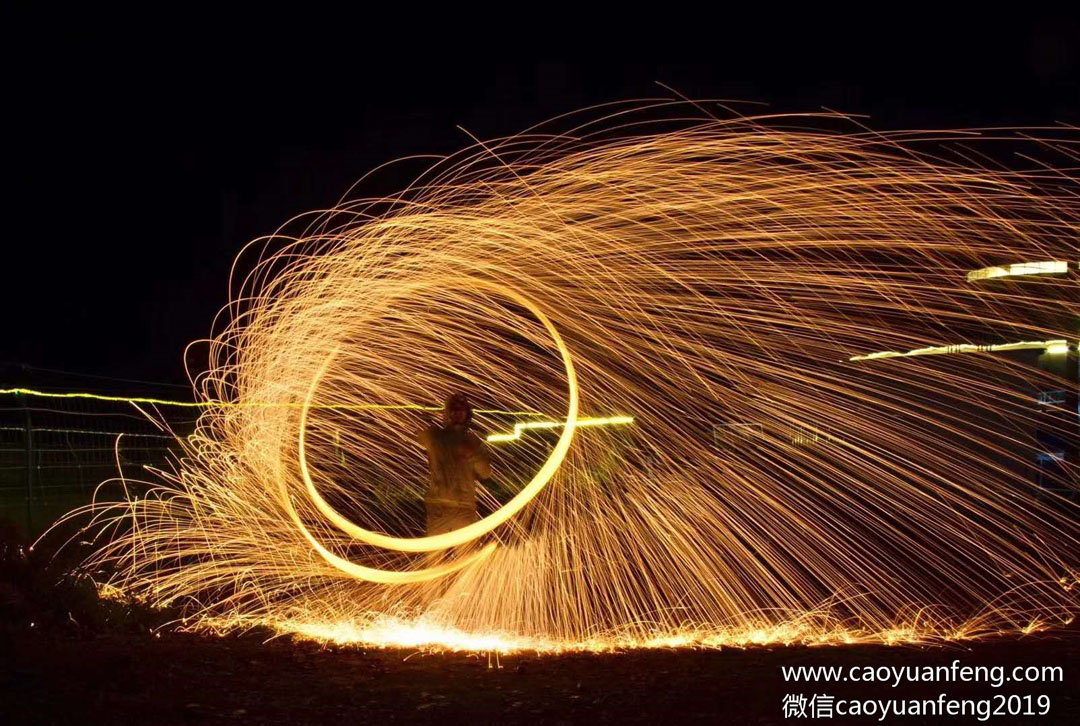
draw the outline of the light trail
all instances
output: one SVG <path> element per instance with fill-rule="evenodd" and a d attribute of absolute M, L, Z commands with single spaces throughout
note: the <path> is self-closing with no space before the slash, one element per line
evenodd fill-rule
<path fill-rule="evenodd" d="M 967 278 L 968 282 L 1006 277 L 1043 275 L 1050 274 L 1063 274 L 1068 272 L 1068 261 L 1046 261 L 1044 262 L 1018 263 L 1002 266 L 994 266 L 968 272 Z"/>
<path fill-rule="evenodd" d="M 509 501 L 501 505 L 497 510 L 473 523 L 447 533 L 432 536 L 414 537 L 398 537 L 388 536 L 356 525 L 333 508 L 321 495 L 313 482 L 307 462 L 306 451 L 308 416 L 313 397 L 339 350 L 329 355 L 314 375 L 308 388 L 300 418 L 298 455 L 299 465 L 308 496 L 320 513 L 344 532 L 359 541 L 374 547 L 404 552 L 431 552 L 468 543 L 498 527 L 519 512 L 541 491 L 561 465 L 572 441 L 577 420 L 579 397 L 577 378 L 571 355 L 558 331 L 544 312 L 528 298 L 505 284 L 479 280 L 471 282 L 474 286 L 512 300 L 529 311 L 547 332 L 559 354 L 564 368 L 567 388 L 567 414 L 559 440 L 533 478 Z M 415 284 L 409 292 L 415 292 Z M 325 558 L 324 550 L 319 548 Z"/>
<path fill-rule="evenodd" d="M 79 392 L 45 392 L 23 388 L 0 389 L 0 395 L 27 395 L 44 398 L 67 399 L 83 399 L 122 403 L 162 405 L 176 407 L 199 408 L 268 407 L 301 409 L 305 406 L 300 402 L 235 402 L 214 400 L 202 401 L 181 401 L 144 397 L 116 396 Z M 395 410 L 437 412 L 442 410 L 440 406 L 416 404 L 400 404 L 390 405 L 366 403 L 332 405 L 328 406 L 313 405 L 310 407 L 363 411 Z M 542 412 L 528 411 L 507 411 L 495 409 L 478 409 L 475 413 L 522 416 L 544 416 Z"/>
<path fill-rule="evenodd" d="M 1001 344 L 978 345 L 974 344 L 959 344 L 925 347 L 902 352 L 886 351 L 854 356 L 848 359 L 853 362 L 857 361 L 872 360 L 929 355 L 946 355 L 964 353 L 982 353 L 1005 352 L 1023 350 L 1044 350 L 1050 354 L 1068 353 L 1068 342 L 1064 340 L 1048 340 L 1046 341 L 1025 341 Z"/>
<path fill-rule="evenodd" d="M 566 422 L 554 421 L 543 421 L 541 422 L 528 422 L 515 424 L 513 432 L 505 434 L 491 434 L 486 437 L 486 441 L 490 443 L 505 443 L 519 440 L 523 432 L 527 430 L 550 430 L 564 426 Z M 625 425 L 632 424 L 635 419 L 631 416 L 615 416 L 611 417 L 589 418 L 578 419 L 575 425 L 578 428 L 608 425 Z"/>
<path fill-rule="evenodd" d="M 1063 153 L 1063 171 L 1043 159 L 1022 170 L 976 167 L 967 148 L 996 141 L 966 133 L 878 133 L 846 126 L 837 114 L 689 121 L 666 109 L 626 109 L 613 116 L 488 142 L 439 162 L 393 199 L 354 199 L 302 219 L 252 246 L 222 328 L 209 347 L 208 375 L 200 376 L 196 398 L 235 404 L 205 407 L 174 468 L 136 501 L 90 507 L 100 537 L 87 569 L 105 572 L 102 589 L 181 609 L 188 627 L 215 632 L 259 626 L 326 640 L 431 648 L 571 650 L 764 643 L 934 642 L 1041 629 L 1069 622 L 1080 608 L 1080 523 L 1075 504 L 1033 486 L 1029 476 L 1043 436 L 1076 437 L 1075 422 L 1032 404 L 1032 390 L 1068 391 L 1069 381 L 1001 355 L 907 355 L 903 366 L 849 364 L 851 352 L 902 350 L 909 341 L 974 340 L 992 330 L 1069 357 L 1080 293 L 1072 276 L 1043 274 L 1036 285 L 982 286 L 968 284 L 966 272 L 1027 260 L 1073 260 L 1080 227 L 1072 129 L 1037 146 L 1041 154 Z M 495 442 L 495 483 L 479 492 L 481 521 L 445 536 L 422 537 L 427 465 L 415 435 L 435 413 L 413 402 L 442 400 L 456 390 L 499 410 L 533 413 L 506 434 L 496 413 L 477 416 Z M 1044 471 L 1058 491 L 1080 489 L 1075 468 Z M 628 413 L 591 427 L 579 411 Z M 523 433 L 551 427 L 559 439 Z"/>

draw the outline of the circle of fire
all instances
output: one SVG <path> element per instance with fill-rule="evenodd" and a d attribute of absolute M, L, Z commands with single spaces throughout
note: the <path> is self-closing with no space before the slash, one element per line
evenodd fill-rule
<path fill-rule="evenodd" d="M 498 527 L 524 508 L 544 487 L 561 464 L 572 441 L 578 410 L 578 387 L 571 354 L 550 319 L 526 297 L 504 285 L 478 280 L 477 287 L 487 288 L 517 302 L 532 313 L 548 332 L 558 351 L 565 369 L 568 391 L 567 413 L 558 442 L 536 475 L 513 498 L 479 521 L 444 534 L 420 537 L 393 537 L 357 526 L 331 506 L 319 492 L 311 477 L 306 454 L 306 440 L 307 420 L 318 385 L 337 352 L 330 354 L 311 382 L 301 410 L 299 428 L 298 462 L 308 495 L 320 513 L 344 532 L 359 541 L 370 546 L 405 552 L 430 552 L 468 543 Z M 336 568 L 359 579 L 384 583 L 417 582 L 443 576 L 479 561 L 494 551 L 494 543 L 458 562 L 406 573 L 389 572 L 357 565 L 335 555 L 319 544 L 303 524 L 291 502 L 290 496 L 283 481 L 280 490 L 283 503 L 295 525 L 323 558 Z"/>

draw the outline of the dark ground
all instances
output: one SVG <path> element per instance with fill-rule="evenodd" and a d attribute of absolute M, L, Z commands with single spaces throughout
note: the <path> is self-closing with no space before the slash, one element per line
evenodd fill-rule
<path fill-rule="evenodd" d="M 93 585 L 77 565 L 83 556 L 75 546 L 58 552 L 42 545 L 29 552 L 0 521 L 0 726 L 67 724 L 168 724 L 320 724 L 400 723 L 479 724 L 555 723 L 622 724 L 653 723 L 791 724 L 818 719 L 783 718 L 783 701 L 786 694 L 828 694 L 840 699 L 936 699 L 940 694 L 967 699 L 1024 696 L 1049 696 L 1051 710 L 1044 716 L 990 717 L 990 724 L 1080 724 L 1080 622 L 1055 632 L 931 647 L 882 646 L 730 648 L 718 651 L 680 649 L 552 656 L 464 654 L 335 647 L 272 637 L 266 632 L 218 638 L 175 632 L 164 625 L 179 613 L 150 610 L 133 603 L 99 600 Z M 836 683 L 784 682 L 781 666 L 947 666 L 957 659 L 961 666 L 1061 666 L 1064 681 L 1005 684 L 997 688 L 989 683 Z M 980 723 L 975 716 L 941 718 L 891 717 L 885 723 Z M 877 719 L 834 716 L 839 723 L 880 723 Z"/>
<path fill-rule="evenodd" d="M 238 724 L 473 723 L 796 723 L 803 719 L 783 719 L 782 700 L 785 693 L 831 693 L 838 697 L 887 698 L 936 697 L 941 691 L 957 697 L 990 698 L 996 694 L 1049 695 L 1052 709 L 1046 716 L 990 718 L 990 723 L 1075 724 L 1080 722 L 1080 630 L 933 648 L 871 646 L 810 648 L 785 647 L 714 651 L 650 651 L 598 655 L 502 656 L 500 668 L 486 657 L 457 654 L 426 655 L 408 651 L 334 648 L 255 637 L 211 638 L 172 633 L 158 638 L 128 634 L 83 635 L 22 628 L 9 632 L 0 679 L 0 722 L 7 724 Z M 1059 665 L 1064 668 L 1065 683 L 1026 683 L 994 689 L 990 684 L 877 684 L 860 688 L 784 684 L 780 665 L 941 665 L 956 659 L 965 665 Z M 889 723 L 977 723 L 975 716 L 938 718 L 888 718 Z M 835 717 L 843 723 L 874 722 L 870 719 Z"/>

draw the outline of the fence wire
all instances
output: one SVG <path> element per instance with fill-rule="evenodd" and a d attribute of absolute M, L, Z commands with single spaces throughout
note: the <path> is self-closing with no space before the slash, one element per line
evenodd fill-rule
<path fill-rule="evenodd" d="M 164 431 L 129 403 L 82 399 L 61 399 L 24 394 L 0 396 L 0 519 L 26 539 L 34 538 L 64 513 L 90 502 L 96 491 L 99 498 L 120 498 L 124 489 L 119 478 L 129 480 L 129 488 L 148 478 L 146 467 L 164 467 L 177 450 L 175 435 L 184 436 L 192 431 L 199 411 L 188 409 L 160 411 L 168 428 Z"/>

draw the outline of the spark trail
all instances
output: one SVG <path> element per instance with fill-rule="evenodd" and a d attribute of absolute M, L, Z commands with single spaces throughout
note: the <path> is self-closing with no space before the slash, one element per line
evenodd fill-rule
<path fill-rule="evenodd" d="M 236 403 L 206 409 L 177 466 L 136 501 L 91 509 L 102 535 L 90 565 L 114 573 L 105 585 L 161 605 L 183 605 L 190 626 L 218 630 L 259 625 L 331 640 L 442 647 L 552 650 L 651 645 L 929 640 L 1037 628 L 1068 621 L 1077 610 L 1078 520 L 1075 504 L 1036 494 L 1029 467 L 1049 420 L 1034 407 L 1032 390 L 1067 384 L 1003 354 L 911 356 L 851 362 L 872 352 L 1052 340 L 1076 341 L 1077 284 L 1069 269 L 1021 284 L 1004 274 L 994 288 L 966 279 L 973 270 L 1076 257 L 1080 207 L 1071 169 L 1032 163 L 1022 171 L 975 163 L 973 150 L 1010 142 L 1007 132 L 874 134 L 833 115 L 715 120 L 674 118 L 675 105 L 622 107 L 612 114 L 476 145 L 436 164 L 394 198 L 347 200 L 251 247 L 264 251 L 238 287 L 210 349 L 210 371 L 196 383 L 202 400 Z M 494 413 L 478 416 L 484 433 L 516 432 L 495 451 L 500 491 L 482 491 L 482 520 L 449 536 L 422 537 L 426 463 L 414 435 L 430 414 L 416 409 L 463 389 L 486 410 L 544 413 L 546 426 L 530 427 Z M 1072 164 L 1076 135 L 1064 130 L 1032 145 Z M 632 421 L 634 425 L 578 426 L 581 417 Z M 1060 487 L 1077 487 L 1076 470 L 1064 469 Z"/>

